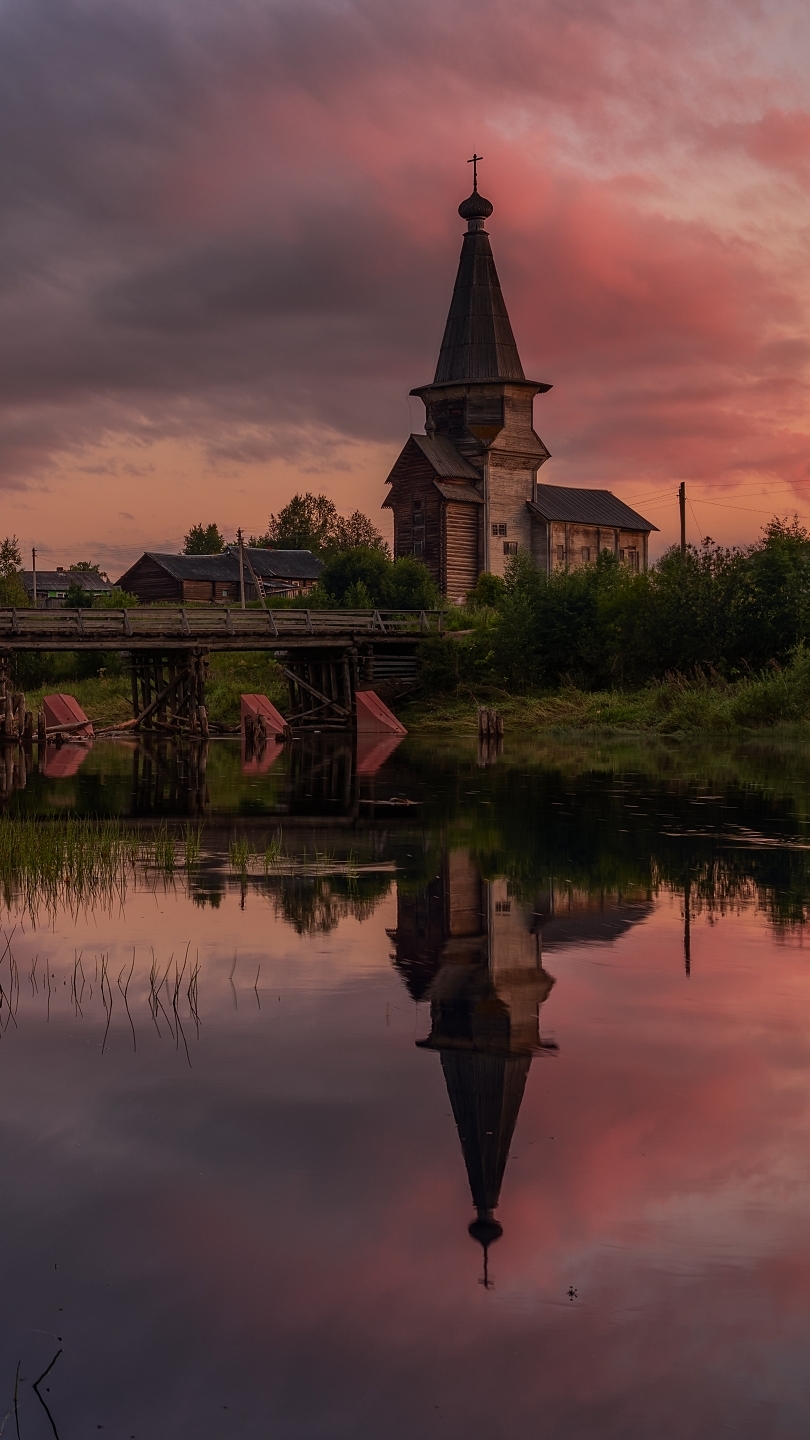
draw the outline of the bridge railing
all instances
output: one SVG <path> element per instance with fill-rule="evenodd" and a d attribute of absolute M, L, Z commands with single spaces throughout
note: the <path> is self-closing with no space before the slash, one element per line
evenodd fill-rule
<path fill-rule="evenodd" d="M 13 649 L 15 641 L 41 639 L 45 649 L 49 638 L 62 642 L 74 637 L 79 647 L 93 640 L 109 642 L 118 638 L 124 650 L 129 640 L 170 639 L 175 642 L 186 638 L 201 643 L 232 640 L 236 638 L 255 639 L 314 636 L 335 637 L 339 635 L 373 636 L 442 633 L 443 611 L 365 610 L 326 610 L 289 609 L 247 610 L 218 607 L 203 608 L 161 606 L 122 610 L 83 609 L 0 609 L 0 649 L 5 639 Z"/>

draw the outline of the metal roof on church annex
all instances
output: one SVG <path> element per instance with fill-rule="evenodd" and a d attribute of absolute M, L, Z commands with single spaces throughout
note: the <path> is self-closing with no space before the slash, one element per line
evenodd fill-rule
<path fill-rule="evenodd" d="M 633 510 L 608 490 L 537 484 L 535 502 L 527 502 L 530 509 L 546 521 L 556 521 L 637 531 L 657 531 L 657 527 Z"/>

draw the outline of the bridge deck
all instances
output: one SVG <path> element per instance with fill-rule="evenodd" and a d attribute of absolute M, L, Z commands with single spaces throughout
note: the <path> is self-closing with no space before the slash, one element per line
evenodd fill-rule
<path fill-rule="evenodd" d="M 126 610 L 74 609 L 66 610 L 0 609 L 0 653 L 39 650 L 117 650 L 134 651 L 203 649 L 213 651 L 275 650 L 346 647 L 355 643 L 373 641 L 375 646 L 393 641 L 417 641 L 442 630 L 443 611 L 392 611 L 384 610 L 322 611 L 298 609 L 270 610 L 235 610 L 228 608 L 148 607 Z"/>

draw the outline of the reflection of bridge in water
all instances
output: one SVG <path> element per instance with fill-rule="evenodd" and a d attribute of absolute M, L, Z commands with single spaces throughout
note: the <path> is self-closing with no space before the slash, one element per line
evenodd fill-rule
<path fill-rule="evenodd" d="M 548 929 L 554 948 L 614 938 L 651 912 L 651 902 L 629 903 L 617 896 L 557 895 L 552 886 L 532 907 L 516 902 L 505 879 L 484 880 L 470 852 L 455 849 L 444 856 L 438 877 L 415 895 L 398 891 L 396 929 L 388 932 L 396 948 L 392 958 L 414 1000 L 430 1001 L 431 1031 L 418 1046 L 438 1051 L 465 1162 L 475 1215 L 468 1231 L 484 1250 L 484 1285 L 488 1285 L 488 1248 L 503 1232 L 496 1215 L 505 1170 L 532 1060 L 539 1054 L 556 1052 L 556 1043 L 540 1036 L 540 1011 L 556 981 L 543 967 L 541 943 Z"/>
<path fill-rule="evenodd" d="M 243 824 L 252 817 L 276 818 L 282 822 L 311 822 L 320 825 L 354 826 L 378 799 L 374 790 L 374 778 L 403 737 L 353 736 L 342 734 L 301 734 L 281 745 L 272 737 L 257 747 L 248 747 L 241 741 L 240 774 L 260 782 L 265 776 L 278 782 L 269 790 L 256 790 L 252 798 L 246 793 L 238 819 Z M 211 747 L 219 742 L 180 745 L 170 740 L 154 740 L 133 744 L 130 812 L 134 817 L 156 816 L 203 819 L 210 815 L 211 799 L 207 776 Z"/>

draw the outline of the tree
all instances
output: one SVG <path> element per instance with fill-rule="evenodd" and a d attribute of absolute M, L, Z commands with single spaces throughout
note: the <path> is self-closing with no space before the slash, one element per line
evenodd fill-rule
<path fill-rule="evenodd" d="M 288 504 L 282 508 L 278 515 L 271 514 L 266 535 L 259 537 L 251 537 L 249 543 L 259 547 L 286 550 L 310 550 L 316 555 L 329 548 L 339 518 L 334 503 L 324 495 L 315 495 L 308 492 L 294 495 Z"/>
<path fill-rule="evenodd" d="M 335 527 L 332 541 L 329 548 L 336 550 L 347 550 L 359 548 L 377 551 L 390 559 L 390 549 L 382 534 L 376 529 L 368 517 L 357 509 L 349 518 L 338 517 Z"/>
<path fill-rule="evenodd" d="M 22 564 L 22 558 L 17 536 L 7 537 L 0 542 L 0 606 L 23 608 L 29 603 L 20 572 Z"/>
<path fill-rule="evenodd" d="M 496 608 L 503 597 L 505 589 L 505 583 L 503 578 L 490 572 L 485 571 L 479 575 L 476 584 L 472 590 L 468 592 L 467 599 L 468 606 L 472 609 L 481 609 Z"/>
<path fill-rule="evenodd" d="M 437 608 L 439 597 L 429 570 L 421 561 L 409 556 L 392 561 L 377 549 L 359 548 L 336 552 L 328 558 L 319 581 L 319 586 L 329 605 L 347 609 L 376 607 L 415 610 Z"/>
<path fill-rule="evenodd" d="M 0 542 L 0 578 L 7 579 L 16 574 L 22 567 L 22 558 L 19 543 L 16 536 L 7 537 Z"/>
<path fill-rule="evenodd" d="M 105 609 L 124 609 L 137 608 L 140 604 L 139 596 L 116 587 L 108 594 L 96 594 L 93 598 L 93 605 L 98 608 Z"/>
<path fill-rule="evenodd" d="M 183 553 L 187 555 L 198 555 L 221 554 L 225 548 L 225 541 L 216 524 L 212 523 L 208 525 L 199 524 L 193 525 L 185 537 Z"/>
<path fill-rule="evenodd" d="M 249 546 L 286 550 L 308 550 L 317 555 L 327 555 L 359 548 L 376 551 L 387 557 L 390 553 L 386 542 L 367 517 L 358 510 L 347 518 L 339 515 L 333 502 L 326 495 L 307 493 L 295 495 L 277 514 L 271 514 L 266 535 L 249 538 Z"/>
<path fill-rule="evenodd" d="M 71 583 L 66 593 L 65 600 L 65 608 L 92 608 L 93 604 L 93 593 L 85 589 L 79 582 L 76 581 Z"/>
<path fill-rule="evenodd" d="M 359 548 L 334 553 L 326 562 L 318 584 L 326 594 L 329 604 L 339 608 L 367 608 L 384 604 L 389 573 L 393 568 L 392 562 L 377 550 Z"/>

